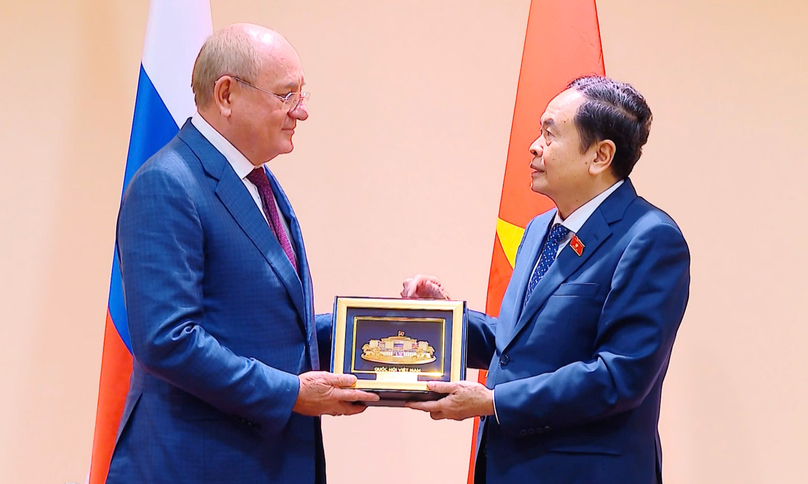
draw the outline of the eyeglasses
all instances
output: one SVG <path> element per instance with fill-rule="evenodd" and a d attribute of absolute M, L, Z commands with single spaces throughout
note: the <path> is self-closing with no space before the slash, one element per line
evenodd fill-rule
<path fill-rule="evenodd" d="M 233 76 L 233 79 L 245 85 L 270 95 L 274 96 L 283 102 L 283 109 L 288 112 L 293 111 L 298 108 L 303 101 L 308 101 L 311 96 L 311 92 L 293 91 L 283 95 L 276 94 L 272 92 L 261 88 L 253 84 L 238 77 Z"/>

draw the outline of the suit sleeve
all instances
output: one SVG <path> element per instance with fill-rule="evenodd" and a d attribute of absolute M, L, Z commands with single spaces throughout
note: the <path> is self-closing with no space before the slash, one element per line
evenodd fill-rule
<path fill-rule="evenodd" d="M 602 307 L 592 360 L 574 362 L 552 372 L 496 385 L 496 407 L 503 432 L 515 438 L 522 429 L 535 427 L 552 428 L 580 425 L 630 410 L 639 406 L 666 369 L 676 332 L 684 314 L 689 292 L 689 251 L 680 231 L 674 226 L 660 223 L 635 236 L 622 254 L 611 281 L 612 286 Z"/>
<path fill-rule="evenodd" d="M 320 365 L 320 370 L 329 371 L 331 357 L 332 335 L 332 313 L 315 314 L 315 322 L 318 340 L 318 349 Z"/>
<path fill-rule="evenodd" d="M 468 338 L 467 367 L 485 370 L 488 369 L 492 358 L 496 348 L 495 336 L 497 319 L 477 311 L 470 310 L 468 313 Z"/>
<path fill-rule="evenodd" d="M 496 350 L 496 342 L 495 337 L 498 318 L 489 316 L 481 312 L 469 310 L 467 366 L 474 368 L 488 370 L 493 356 Z M 523 236 L 517 249 L 516 258 L 517 262 L 521 260 L 521 251 L 528 233 L 536 218 L 534 218 L 528 224 L 525 229 Z M 508 290 L 514 290 L 509 285 Z"/>
<path fill-rule="evenodd" d="M 259 425 L 263 434 L 271 435 L 280 432 L 289 419 L 299 391 L 299 380 L 297 376 L 268 366 L 260 361 L 235 354 L 198 324 L 204 316 L 202 287 L 205 237 L 200 220 L 184 183 L 183 175 L 152 167 L 134 178 L 123 200 L 118 222 L 118 250 L 133 354 L 136 361 L 147 372 L 197 397 L 225 413 L 236 415 Z M 239 321 L 233 321 L 234 328 L 238 326 Z"/>

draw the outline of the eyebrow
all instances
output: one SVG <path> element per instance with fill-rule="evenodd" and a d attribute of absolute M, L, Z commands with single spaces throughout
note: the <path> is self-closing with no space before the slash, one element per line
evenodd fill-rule
<path fill-rule="evenodd" d="M 541 122 L 543 128 L 552 127 L 556 127 L 556 125 L 553 119 L 552 118 L 544 120 L 542 123 Z"/>
<path fill-rule="evenodd" d="M 301 85 L 296 81 L 291 81 L 281 86 L 280 89 L 285 90 L 290 90 L 290 91 L 299 87 L 302 91 L 302 89 L 306 84 L 304 81 Z"/>

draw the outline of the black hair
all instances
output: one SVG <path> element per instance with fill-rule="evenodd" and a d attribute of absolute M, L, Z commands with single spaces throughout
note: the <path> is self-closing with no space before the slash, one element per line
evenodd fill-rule
<path fill-rule="evenodd" d="M 643 96 L 629 84 L 616 81 L 607 77 L 592 75 L 577 78 L 568 84 L 567 89 L 573 89 L 583 95 L 585 99 L 577 111 L 574 121 L 581 138 L 581 151 L 585 151 L 596 141 L 611 140 L 617 146 L 611 166 L 612 172 L 618 179 L 627 178 L 641 155 L 643 145 L 647 142 L 652 120 L 652 113 Z"/>

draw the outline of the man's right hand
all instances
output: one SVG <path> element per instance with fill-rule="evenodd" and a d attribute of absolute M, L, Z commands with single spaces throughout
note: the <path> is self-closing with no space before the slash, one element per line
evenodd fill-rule
<path fill-rule="evenodd" d="M 360 413 L 368 407 L 363 402 L 379 401 L 379 395 L 350 388 L 356 383 L 356 376 L 347 374 L 336 374 L 320 371 L 311 371 L 299 375 L 300 386 L 297 400 L 293 408 L 294 412 L 308 416 L 333 415 L 351 415 Z"/>
<path fill-rule="evenodd" d="M 401 297 L 407 299 L 441 299 L 448 300 L 450 297 L 438 278 L 434 276 L 419 274 L 411 278 L 405 279 L 401 293 Z"/>

